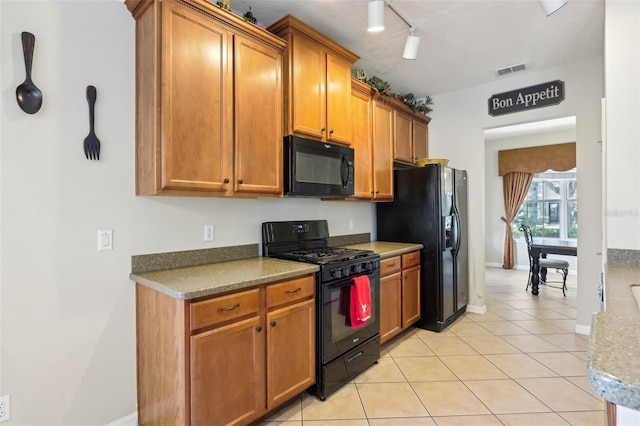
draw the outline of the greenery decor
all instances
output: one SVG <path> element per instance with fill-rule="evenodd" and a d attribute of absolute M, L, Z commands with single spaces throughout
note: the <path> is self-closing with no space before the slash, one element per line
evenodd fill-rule
<path fill-rule="evenodd" d="M 425 98 L 420 99 L 416 99 L 413 94 L 409 93 L 409 94 L 402 96 L 400 100 L 405 104 L 410 107 L 413 111 L 421 113 L 425 115 L 433 110 L 429 105 L 434 104 L 430 96 L 425 96 Z"/>
<path fill-rule="evenodd" d="M 243 16 L 244 20 L 250 22 L 254 24 L 257 24 L 257 20 L 253 14 L 251 10 L 251 7 L 249 7 L 249 9 Z"/>
<path fill-rule="evenodd" d="M 416 99 L 414 95 L 410 93 L 406 95 L 394 94 L 392 93 L 390 84 L 376 76 L 370 78 L 362 68 L 356 69 L 356 78 L 366 84 L 374 88 L 382 95 L 392 97 L 402 102 L 411 108 L 415 112 L 421 113 L 425 115 L 433 110 L 430 106 L 433 102 L 430 96 L 426 96 L 420 99 Z"/>

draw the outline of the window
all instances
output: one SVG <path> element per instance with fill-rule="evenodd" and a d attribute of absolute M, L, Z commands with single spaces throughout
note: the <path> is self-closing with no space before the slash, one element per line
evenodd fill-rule
<path fill-rule="evenodd" d="M 512 231 L 514 236 L 522 236 L 522 232 L 518 229 L 521 224 L 527 225 L 531 228 L 533 237 L 565 239 L 577 239 L 577 185 L 575 168 L 566 172 L 559 172 L 549 171 L 535 175 L 526 197 L 512 224 Z"/>

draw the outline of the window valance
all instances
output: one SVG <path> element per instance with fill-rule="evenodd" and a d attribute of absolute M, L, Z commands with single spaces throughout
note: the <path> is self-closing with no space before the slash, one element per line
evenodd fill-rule
<path fill-rule="evenodd" d="M 508 150 L 503 150 L 498 152 L 499 168 L 499 176 L 503 176 L 509 173 L 515 172 L 538 173 L 551 169 L 557 171 L 565 171 L 576 167 L 576 142 L 565 143 L 533 147 Z"/>

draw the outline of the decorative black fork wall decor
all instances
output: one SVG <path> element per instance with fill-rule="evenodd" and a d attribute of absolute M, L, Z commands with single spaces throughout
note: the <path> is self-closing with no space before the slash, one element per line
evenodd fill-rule
<path fill-rule="evenodd" d="M 87 159 L 95 160 L 99 160 L 100 150 L 100 142 L 95 133 L 94 128 L 94 109 L 97 96 L 97 92 L 94 86 L 89 85 L 86 90 L 86 94 L 89 106 L 89 111 L 90 131 L 88 135 L 84 140 L 84 152 Z"/>

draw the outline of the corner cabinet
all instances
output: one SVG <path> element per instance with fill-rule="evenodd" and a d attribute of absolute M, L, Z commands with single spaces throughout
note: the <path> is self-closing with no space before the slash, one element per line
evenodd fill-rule
<path fill-rule="evenodd" d="M 315 383 L 315 276 L 309 275 L 232 293 L 191 301 L 179 300 L 136 283 L 137 372 L 139 425 L 243 425 L 251 423 L 303 391 Z"/>
<path fill-rule="evenodd" d="M 285 61 L 285 122 L 286 134 L 294 134 L 324 141 L 351 144 L 351 68 L 359 57 L 294 17 L 288 15 L 270 26 L 268 30 L 289 42 Z"/>
<path fill-rule="evenodd" d="M 393 159 L 397 162 L 409 165 L 414 165 L 420 159 L 427 158 L 428 154 L 428 125 L 431 118 L 422 114 L 413 112 L 410 108 L 398 100 L 391 98 L 384 98 L 385 103 L 387 103 L 394 109 Z"/>
<path fill-rule="evenodd" d="M 384 343 L 405 330 L 420 319 L 420 251 L 412 252 L 382 260 L 380 266 L 380 329 L 381 343 Z"/>
<path fill-rule="evenodd" d="M 282 144 L 283 129 L 282 70 L 286 42 L 264 30 L 209 2 L 197 0 L 125 0 L 136 21 L 136 195 L 244 196 L 281 196 L 283 187 Z"/>

